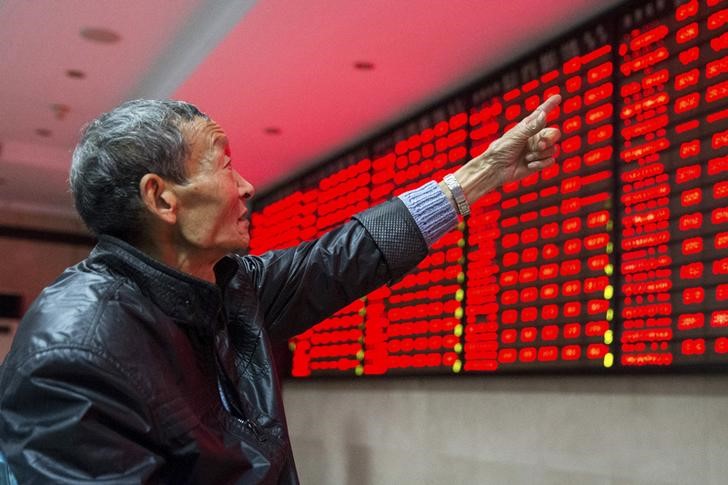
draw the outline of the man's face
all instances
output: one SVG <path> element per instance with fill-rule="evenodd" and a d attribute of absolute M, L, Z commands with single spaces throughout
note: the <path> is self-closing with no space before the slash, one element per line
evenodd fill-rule
<path fill-rule="evenodd" d="M 217 258 L 237 249 L 246 249 L 249 245 L 249 225 L 245 200 L 253 196 L 254 188 L 232 166 L 227 138 L 223 130 L 214 122 L 199 118 L 184 127 L 183 132 L 190 146 L 191 153 L 186 165 L 188 180 L 186 184 L 174 186 L 178 197 L 177 225 L 180 239 L 178 243 L 186 249 L 201 253 L 207 253 Z"/>

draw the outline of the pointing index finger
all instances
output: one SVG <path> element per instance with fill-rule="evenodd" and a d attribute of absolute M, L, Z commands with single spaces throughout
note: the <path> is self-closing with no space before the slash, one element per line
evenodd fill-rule
<path fill-rule="evenodd" d="M 535 134 L 545 126 L 547 116 L 561 101 L 561 96 L 557 94 L 548 98 L 529 115 L 519 123 L 519 129 L 522 136 L 530 136 Z"/>
<path fill-rule="evenodd" d="M 557 106 L 559 105 L 562 99 L 560 95 L 556 94 L 546 99 L 536 110 L 541 110 L 547 115 Z"/>

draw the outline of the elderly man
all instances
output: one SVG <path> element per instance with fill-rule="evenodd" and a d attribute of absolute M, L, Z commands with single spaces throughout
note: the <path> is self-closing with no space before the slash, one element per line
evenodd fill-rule
<path fill-rule="evenodd" d="M 89 258 L 65 271 L 34 303 L 24 318 L 0 375 L 0 445 L 20 483 L 149 482 L 184 483 L 298 483 L 270 343 L 295 335 L 382 284 L 401 277 L 425 256 L 429 245 L 457 224 L 457 214 L 468 215 L 469 204 L 497 186 L 551 165 L 559 130 L 545 127 L 547 115 L 561 100 L 555 95 L 477 157 L 438 184 L 434 181 L 355 216 L 353 220 L 317 240 L 260 256 L 239 256 L 232 252 L 249 246 L 247 202 L 255 190 L 233 167 L 225 131 L 195 107 L 179 101 L 130 101 L 88 124 L 74 153 L 70 181 L 79 214 L 99 239 Z"/>

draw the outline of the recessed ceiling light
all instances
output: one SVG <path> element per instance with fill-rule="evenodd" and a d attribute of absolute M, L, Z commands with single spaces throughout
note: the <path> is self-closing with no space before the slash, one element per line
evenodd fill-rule
<path fill-rule="evenodd" d="M 46 138 L 51 136 L 52 135 L 52 131 L 46 128 L 39 128 L 35 130 L 35 133 L 39 136 L 44 137 Z"/>
<path fill-rule="evenodd" d="M 265 129 L 264 127 L 264 132 L 269 135 L 279 135 L 283 132 L 282 131 L 280 128 L 276 127 L 266 127 Z"/>
<path fill-rule="evenodd" d="M 60 103 L 56 103 L 51 105 L 51 109 L 54 113 L 56 118 L 60 120 L 64 119 L 70 111 L 70 107 L 68 105 Z"/>
<path fill-rule="evenodd" d="M 370 70 L 374 70 L 375 66 L 374 63 L 367 61 L 358 61 L 354 63 L 354 68 L 358 70 L 368 71 Z"/>
<path fill-rule="evenodd" d="M 85 28 L 81 30 L 80 35 L 84 38 L 90 41 L 102 43 L 110 44 L 118 42 L 121 38 L 121 36 L 115 32 L 111 30 L 102 28 Z"/>
<path fill-rule="evenodd" d="M 83 71 L 75 69 L 70 69 L 66 71 L 66 75 L 71 78 L 78 79 L 83 79 L 87 76 L 86 75 Z"/>

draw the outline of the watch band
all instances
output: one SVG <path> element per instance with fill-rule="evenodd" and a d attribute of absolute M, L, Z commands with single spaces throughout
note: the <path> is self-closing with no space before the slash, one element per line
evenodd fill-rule
<path fill-rule="evenodd" d="M 448 174 L 444 176 L 443 180 L 450 190 L 457 207 L 459 214 L 463 217 L 470 215 L 470 205 L 465 197 L 464 192 L 460 184 L 452 174 Z"/>

